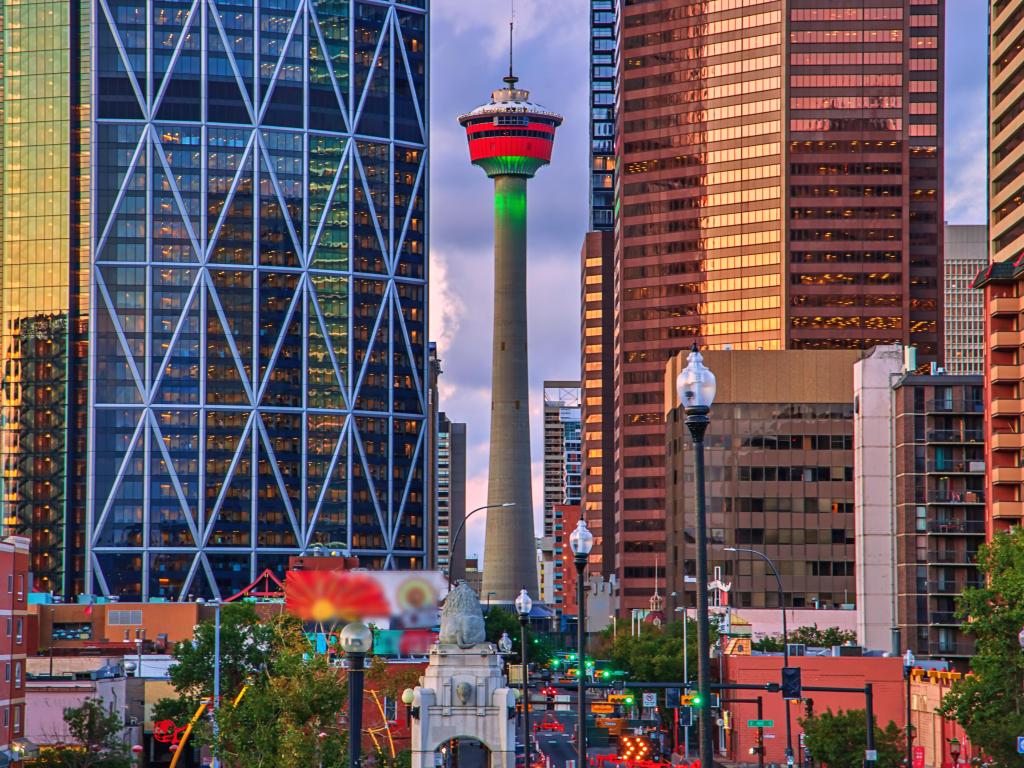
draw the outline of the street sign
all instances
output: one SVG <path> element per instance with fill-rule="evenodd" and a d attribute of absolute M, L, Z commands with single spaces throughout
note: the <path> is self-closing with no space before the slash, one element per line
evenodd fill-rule
<path fill-rule="evenodd" d="M 768 734 L 764 734 L 764 738 L 767 739 L 776 739 L 776 735 L 775 734 L 767 733 Z"/>
<path fill-rule="evenodd" d="M 680 699 L 682 693 L 681 689 L 673 688 L 668 688 L 665 693 L 666 699 L 666 706 L 669 708 L 678 708 Z"/>
<path fill-rule="evenodd" d="M 591 712 L 595 714 L 613 714 L 615 711 L 615 707 L 611 704 L 595 702 L 591 704 Z"/>
<path fill-rule="evenodd" d="M 645 708 L 657 708 L 657 693 L 653 692 L 646 692 L 642 694 L 642 706 Z"/>
<path fill-rule="evenodd" d="M 865 759 L 872 762 L 877 761 L 877 750 L 865 750 Z"/>
<path fill-rule="evenodd" d="M 747 721 L 748 727 L 753 728 L 770 728 L 774 727 L 774 720 L 760 720 L 752 719 Z"/>
<path fill-rule="evenodd" d="M 912 764 L 913 768 L 924 768 L 925 764 L 925 748 L 922 746 L 914 746 L 912 753 Z"/>
<path fill-rule="evenodd" d="M 1024 754 L 1024 736 L 1017 736 L 1017 750 L 1019 754 Z"/>

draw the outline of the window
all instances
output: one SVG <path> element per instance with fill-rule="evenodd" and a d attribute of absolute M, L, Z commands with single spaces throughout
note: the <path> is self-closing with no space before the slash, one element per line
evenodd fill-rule
<path fill-rule="evenodd" d="M 107 613 L 107 623 L 110 625 L 142 625 L 142 610 L 114 610 Z"/>
<path fill-rule="evenodd" d="M 24 619 L 20 617 L 17 619 L 16 628 L 17 626 L 16 634 L 15 643 L 20 645 L 23 641 L 23 625 Z"/>
<path fill-rule="evenodd" d="M 20 597 L 24 593 L 25 583 L 25 574 L 18 574 L 18 585 L 17 592 Z"/>
<path fill-rule="evenodd" d="M 14 578 L 13 574 L 8 574 L 7 579 L 7 589 L 8 593 L 12 593 L 13 591 Z"/>
<path fill-rule="evenodd" d="M 5 707 L 3 710 L 2 720 L 2 724 L 4 728 L 9 727 L 9 708 Z"/>
<path fill-rule="evenodd" d="M 14 714 L 13 731 L 14 735 L 21 735 L 21 706 L 14 706 Z"/>
<path fill-rule="evenodd" d="M 11 665 L 10 661 L 5 663 L 4 682 L 10 682 L 11 676 Z"/>
<path fill-rule="evenodd" d="M 6 636 L 11 638 L 12 632 L 12 618 L 8 617 L 6 620 Z"/>
<path fill-rule="evenodd" d="M 15 680 L 14 678 L 15 687 L 21 687 L 22 681 L 22 661 L 15 662 Z"/>

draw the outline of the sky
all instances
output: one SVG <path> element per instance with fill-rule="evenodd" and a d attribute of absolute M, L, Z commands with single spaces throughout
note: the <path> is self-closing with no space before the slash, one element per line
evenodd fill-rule
<path fill-rule="evenodd" d="M 443 372 L 440 381 L 441 407 L 453 421 L 467 422 L 467 511 L 486 503 L 489 426 L 490 353 L 493 281 L 492 182 L 469 162 L 466 141 L 456 117 L 487 101 L 507 69 L 510 0 L 432 0 L 430 52 L 430 334 L 438 346 Z M 551 166 L 540 171 L 529 186 L 528 280 L 533 488 L 536 529 L 542 531 L 542 381 L 579 378 L 579 253 L 588 223 L 588 0 L 516 0 L 515 71 L 533 100 L 564 115 Z M 985 223 L 985 145 L 987 0 L 947 0 L 945 159 L 946 221 L 959 224 Z M 486 511 L 474 517 L 467 526 L 467 555 L 482 554 Z"/>

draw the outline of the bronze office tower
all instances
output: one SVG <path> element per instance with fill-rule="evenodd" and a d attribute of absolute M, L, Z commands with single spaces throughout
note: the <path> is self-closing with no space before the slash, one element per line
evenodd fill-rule
<path fill-rule="evenodd" d="M 616 525 L 615 570 L 623 580 L 622 609 L 645 607 L 658 579 L 649 542 L 663 548 L 665 511 L 662 376 L 666 358 L 696 341 L 706 348 L 765 349 L 867 348 L 884 342 L 916 345 L 922 361 L 941 359 L 942 51 L 944 5 L 940 0 L 623 0 L 618 39 L 616 221 L 614 269 L 613 352 L 614 398 L 606 406 L 604 423 L 613 427 Z"/>

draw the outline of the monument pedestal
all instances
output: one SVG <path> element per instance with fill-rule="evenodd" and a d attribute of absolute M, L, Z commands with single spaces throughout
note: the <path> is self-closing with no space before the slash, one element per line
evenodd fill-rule
<path fill-rule="evenodd" d="M 418 709 L 418 716 L 412 722 L 412 768 L 435 768 L 435 751 L 450 739 L 471 738 L 480 741 L 490 752 L 490 768 L 515 768 L 515 693 L 507 685 L 501 658 L 492 642 L 482 642 L 466 648 L 450 643 L 437 643 L 431 651 L 429 664 L 419 686 L 414 691 L 413 707 Z"/>

